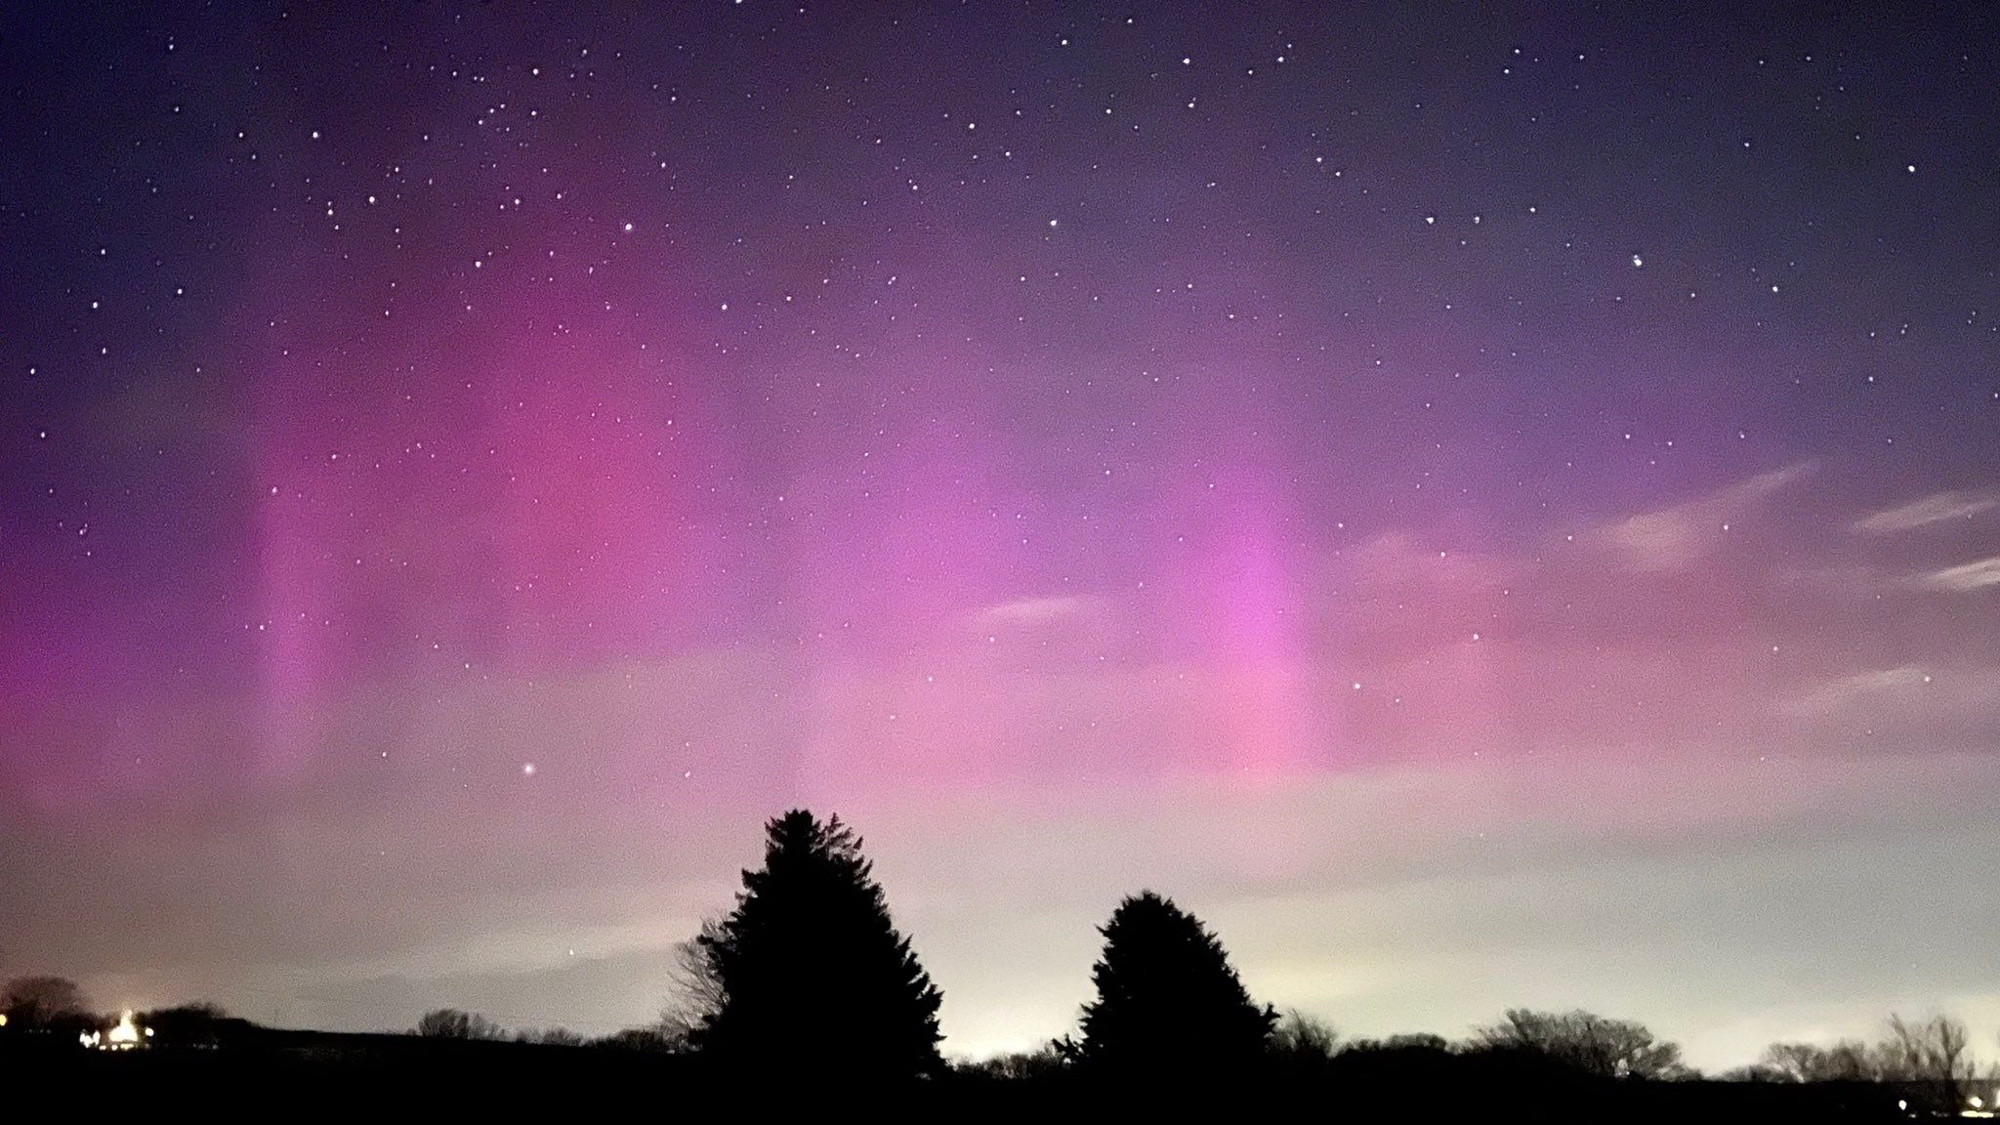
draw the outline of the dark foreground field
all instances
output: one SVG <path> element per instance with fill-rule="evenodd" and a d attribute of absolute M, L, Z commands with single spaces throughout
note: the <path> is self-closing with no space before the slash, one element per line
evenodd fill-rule
<path fill-rule="evenodd" d="M 1242 1120 L 1255 1116 L 1362 1121 L 1724 1122 L 1884 1122 L 1905 1120 L 1895 1088 L 1878 1085 L 1607 1081 L 1504 1058 L 1417 1054 L 1221 1078 L 1182 1074 L 1112 1082 L 1064 1072 L 1010 1079 L 962 1070 L 899 1088 L 861 1087 L 838 1078 L 774 1070 L 719 1071 L 691 1057 L 598 1048 L 433 1040 L 412 1036 L 269 1031 L 256 1042 L 216 1049 L 157 1050 L 116 1054 L 52 1048 L 0 1053 L 0 1074 L 16 1092 L 34 1086 L 95 1111 L 186 1114 L 223 1120 L 395 1116 L 435 1112 L 552 1113 L 574 1118 L 730 1114 L 833 1108 L 932 1120 L 1080 1120 L 1148 1116 Z"/>

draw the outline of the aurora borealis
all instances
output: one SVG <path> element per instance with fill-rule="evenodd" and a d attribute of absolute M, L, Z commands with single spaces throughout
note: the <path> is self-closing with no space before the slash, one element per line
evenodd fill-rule
<path fill-rule="evenodd" d="M 897 918 L 945 993 L 946 1050 L 977 1055 L 1063 1033 L 1086 993 L 1097 925 L 1122 894 L 1153 886 L 1217 927 L 1257 999 L 1316 1013 L 1352 1034 L 1462 1030 L 1510 1005 L 1586 1006 L 1645 1021 L 1707 1067 L 1746 1062 L 1768 1040 L 1859 1033 L 1891 1009 L 1956 1011 L 1993 1048 L 2000 771 L 2000 19 L 1976 6 L 1810 15 L 1497 6 L 718 3 L 660 5 L 136 5 L 1 16 L 0 257 L 0 973 L 65 972 L 108 1006 L 211 997 L 252 1018 L 299 1025 L 401 1028 L 443 1003 L 597 1033 L 653 1016 L 674 944 L 723 908 L 767 816 L 802 802 L 861 831 Z"/>

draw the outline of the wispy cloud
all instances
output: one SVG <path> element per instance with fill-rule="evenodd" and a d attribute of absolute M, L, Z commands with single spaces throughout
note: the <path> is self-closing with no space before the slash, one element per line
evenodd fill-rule
<path fill-rule="evenodd" d="M 1706 495 L 1672 506 L 1610 521 L 1586 533 L 1587 541 L 1618 557 L 1630 570 L 1657 573 L 1684 569 L 1707 554 L 1727 526 L 1767 503 L 1772 497 L 1811 474 L 1816 464 L 1807 460 L 1760 473 Z"/>
<path fill-rule="evenodd" d="M 1501 555 L 1460 548 L 1442 549 L 1438 543 L 1425 543 L 1402 531 L 1387 532 L 1339 553 L 1340 574 L 1373 594 L 1407 590 L 1411 595 L 1432 597 L 1451 592 L 1491 596 L 1518 579 L 1530 568 L 1527 564 Z"/>
<path fill-rule="evenodd" d="M 1882 535 L 1914 530 L 1956 520 L 1966 519 L 2000 505 L 2000 494 L 1960 491 L 1943 491 L 1869 514 L 1854 522 L 1851 530 L 1865 534 Z"/>
<path fill-rule="evenodd" d="M 977 612 L 976 619 L 981 625 L 1036 625 L 1070 618 L 1090 611 L 1099 604 L 1096 599 L 1077 596 L 1043 596 L 1018 599 L 985 607 Z"/>
<path fill-rule="evenodd" d="M 1851 673 L 1809 684 L 1781 704 L 1782 709 L 1799 718 L 1864 718 L 1873 726 L 1902 722 L 1955 723 L 1970 719 L 1988 727 L 1996 705 L 2000 705 L 2000 663 L 1952 663 L 1935 666 L 1910 664 Z"/>
<path fill-rule="evenodd" d="M 1809 715 L 1839 711 L 1861 704 L 1879 704 L 1887 695 L 1931 684 L 1932 676 L 1913 664 L 1891 668 L 1863 671 L 1821 683 L 1800 694 L 1788 704 L 1787 709 L 1796 714 Z"/>
<path fill-rule="evenodd" d="M 1943 568 L 1918 575 L 1910 580 L 1912 584 L 1922 588 L 1950 592 L 1971 592 L 2000 584 L 2000 554 L 1969 563 Z"/>

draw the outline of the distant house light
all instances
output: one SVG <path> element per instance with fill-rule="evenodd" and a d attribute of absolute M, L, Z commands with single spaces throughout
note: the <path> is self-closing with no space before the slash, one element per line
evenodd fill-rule
<path fill-rule="evenodd" d="M 149 1040 L 155 1035 L 151 1027 L 141 1027 L 135 1023 L 134 1013 L 128 1009 L 122 1013 L 117 1023 L 107 1031 L 91 1031 L 82 1033 L 79 1038 L 81 1045 L 86 1048 L 116 1051 L 126 1051 L 150 1046 Z"/>

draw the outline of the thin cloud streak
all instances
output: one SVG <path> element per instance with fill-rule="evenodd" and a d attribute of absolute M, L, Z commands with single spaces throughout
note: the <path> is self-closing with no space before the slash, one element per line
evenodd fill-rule
<path fill-rule="evenodd" d="M 1911 579 L 1912 583 L 1923 588 L 1948 592 L 1973 592 L 2000 584 L 2000 554 L 1969 563 L 1948 567 L 1923 574 Z"/>
<path fill-rule="evenodd" d="M 1861 704 L 1880 706 L 1885 696 L 1932 683 L 1932 676 L 1919 667 L 1907 665 L 1893 668 L 1867 671 L 1846 676 L 1819 685 L 1805 692 L 1788 704 L 1786 708 L 1796 714 L 1810 715 L 1842 710 Z"/>
<path fill-rule="evenodd" d="M 1710 554 L 1735 523 L 1765 506 L 1771 498 L 1810 475 L 1817 468 L 1813 461 L 1801 461 L 1757 474 L 1693 500 L 1607 522 L 1584 533 L 1584 541 L 1617 558 L 1628 570 L 1639 573 L 1663 573 L 1683 570 Z"/>
<path fill-rule="evenodd" d="M 1855 532 L 1872 535 L 1884 535 L 1920 529 L 1951 521 L 1968 519 L 2000 505 L 2000 498 L 1990 494 L 1951 490 L 1935 493 L 1909 502 L 1874 512 L 1854 522 L 1851 526 Z"/>

